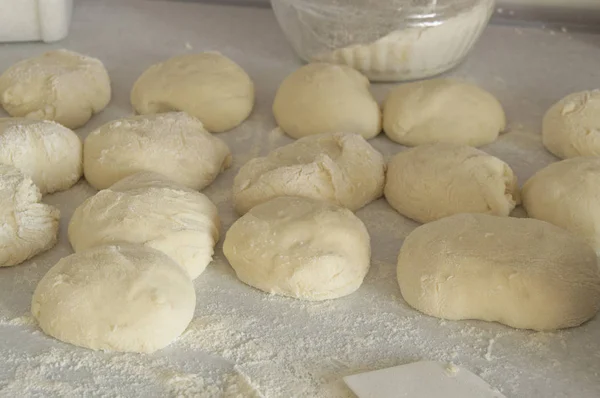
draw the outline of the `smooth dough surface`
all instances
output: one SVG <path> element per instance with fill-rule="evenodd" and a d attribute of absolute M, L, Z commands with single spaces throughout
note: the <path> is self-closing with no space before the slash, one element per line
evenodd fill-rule
<path fill-rule="evenodd" d="M 84 125 L 94 114 L 99 112 L 107 106 L 111 97 L 111 90 L 109 74 L 100 60 L 74 52 L 62 49 L 46 52 L 40 56 L 24 60 L 17 63 L 4 72 L 0 77 L 0 101 L 2 106 L 11 116 L 28 118 L 40 120 L 51 120 L 73 129 Z"/>
<path fill-rule="evenodd" d="M 66 190 L 75 184 L 80 178 L 83 172 L 82 153 L 82 143 L 79 137 L 71 130 L 57 123 L 50 121 L 39 121 L 23 118 L 0 118 L 0 163 L 12 165 L 31 178 L 43 194 Z"/>
<path fill-rule="evenodd" d="M 193 317 L 196 301 L 194 285 L 185 272 L 166 255 L 156 250 L 139 245 L 103 246 L 65 257 L 50 269 L 37 285 L 32 300 L 31 311 L 44 333 L 64 342 L 95 350 L 150 353 L 165 347 L 178 337 L 185 329 Z"/>
<path fill-rule="evenodd" d="M 496 98 L 486 91 L 474 85 L 464 82 L 448 79 L 433 79 L 400 85 L 391 91 L 384 103 L 383 118 L 384 131 L 389 138 L 403 145 L 412 146 L 442 142 L 468 145 L 478 147 L 495 141 L 506 126 L 505 114 L 501 105 Z"/>
<path fill-rule="evenodd" d="M 595 90 L 575 93 L 564 98 L 549 109 L 545 115 L 543 122 L 542 136 L 544 146 L 554 155 L 563 159 L 581 156 L 600 156 L 600 90 Z"/>
<path fill-rule="evenodd" d="M 215 245 L 219 238 L 220 223 L 215 205 L 203 194 L 186 188 L 168 180 L 163 176 L 149 172 L 142 172 L 123 179 L 108 189 L 99 192 L 81 204 L 74 212 L 69 225 L 69 239 L 75 251 L 78 252 L 102 245 L 121 242 L 141 244 L 158 250 L 168 255 L 184 269 L 192 279 L 200 275 L 212 260 Z"/>
<path fill-rule="evenodd" d="M 381 114 L 379 106 L 370 93 L 370 84 L 367 78 L 354 69 L 347 66 L 321 63 L 313 63 L 302 67 L 291 74 L 282 82 L 276 94 L 273 106 L 274 115 L 279 126 L 287 134 L 295 139 L 311 135 L 341 132 L 359 134 L 367 139 L 373 138 L 381 132 Z"/>
<path fill-rule="evenodd" d="M 580 238 L 563 229 L 539 220 L 491 216 L 482 214 L 460 214 L 417 227 L 405 240 L 398 258 L 397 275 L 403 297 L 409 305 L 428 315 L 451 320 L 475 319 L 499 322 L 512 327 L 545 331 L 578 326 L 596 315 L 600 307 L 600 272 L 594 250 Z"/>
<path fill-rule="evenodd" d="M 42 195 L 31 179 L 12 166 L 0 164 L 0 267 L 17 265 L 41 252 L 48 250 L 56 244 L 59 224 L 60 213 L 58 209 L 40 202 Z"/>
<path fill-rule="evenodd" d="M 389 162 L 384 193 L 387 200 L 393 208 L 403 215 L 423 223 L 432 221 L 458 213 L 483 213 L 507 217 L 520 200 L 517 179 L 509 166 L 501 160 L 484 152 L 469 146 L 442 143 L 419 146 L 398 154 Z"/>
<path fill-rule="evenodd" d="M 150 114 L 174 111 L 184 111 L 200 119 L 209 132 L 221 132 L 229 130 L 241 124 L 251 113 L 254 103 L 254 85 L 247 73 L 238 65 L 228 58 L 218 53 L 207 52 L 198 54 L 189 54 L 177 56 L 152 66 L 143 73 L 134 84 L 131 94 L 131 102 L 138 114 Z"/>
<path fill-rule="evenodd" d="M 349 210 L 318 200 L 295 197 L 279 197 L 254 208 L 234 223 L 227 233 L 223 247 L 224 253 L 241 281 L 265 292 L 313 301 L 332 299 L 350 294 L 359 288 L 370 266 L 370 237 L 362 221 Z"/>
<path fill-rule="evenodd" d="M 106 189 L 121 179 L 141 171 L 151 171 L 159 173 L 176 182 L 193 189 L 200 190 L 212 183 L 219 173 L 231 165 L 231 154 L 225 142 L 207 132 L 199 120 L 183 112 L 173 112 L 161 114 L 136 116 L 109 122 L 91 133 L 84 142 L 84 172 L 86 180 L 98 190 Z"/>
<path fill-rule="evenodd" d="M 523 205 L 530 217 L 546 221 L 575 233 L 585 239 L 596 251 L 600 252 L 600 158 L 594 157 L 579 157 L 551 164 L 537 173 L 524 184 L 522 192 L 523 198 Z"/>
<path fill-rule="evenodd" d="M 241 215 L 253 207 L 278 196 L 298 196 L 324 200 L 350 209 L 354 211 L 382 196 L 385 177 L 385 163 L 382 155 L 377 151 L 358 134 L 335 133 L 310 136 L 272 151 L 268 156 L 252 159 L 242 167 L 234 180 L 233 192 L 235 208 Z"/>

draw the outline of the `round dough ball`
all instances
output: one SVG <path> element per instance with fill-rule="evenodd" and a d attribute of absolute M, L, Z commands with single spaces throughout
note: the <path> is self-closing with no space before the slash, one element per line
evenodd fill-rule
<path fill-rule="evenodd" d="M 43 194 L 66 190 L 75 184 L 81 177 L 83 169 L 82 156 L 82 143 L 78 136 L 71 130 L 57 123 L 50 121 L 39 121 L 23 118 L 0 118 L 0 163 L 12 165 L 31 178 Z"/>
<path fill-rule="evenodd" d="M 517 179 L 509 166 L 499 159 L 469 146 L 440 143 L 425 145 L 399 153 L 389 162 L 384 193 L 389 204 L 401 214 L 417 221 L 424 223 L 459 213 L 484 213 L 501 216 L 508 216 L 520 200 Z"/>
<path fill-rule="evenodd" d="M 276 94 L 273 106 L 273 112 L 279 126 L 285 133 L 294 138 L 298 138 L 317 134 L 343 132 L 359 134 L 367 139 L 373 138 L 381 132 L 381 114 L 379 106 L 372 96 L 369 89 L 370 85 L 369 80 L 357 71 L 348 66 L 318 63 L 313 63 L 302 67 L 291 74 L 282 82 Z"/>
<path fill-rule="evenodd" d="M 168 255 L 186 271 L 192 279 L 200 275 L 212 260 L 215 245 L 219 238 L 220 223 L 215 205 L 204 194 L 184 188 L 155 173 L 142 172 L 123 179 L 108 189 L 99 192 L 81 204 L 74 212 L 69 225 L 69 239 L 76 252 L 107 244 L 123 242 L 140 244 L 160 251 Z"/>
<path fill-rule="evenodd" d="M 496 98 L 486 91 L 472 84 L 448 79 L 433 79 L 400 85 L 391 91 L 384 104 L 383 119 L 384 131 L 390 139 L 403 145 L 412 146 L 442 142 L 476 146 L 481 146 L 495 141 L 506 126 L 505 115 L 501 105 Z"/>
<path fill-rule="evenodd" d="M 17 265 L 41 252 L 48 250 L 56 244 L 58 231 L 60 214 L 59 210 L 49 205 L 41 203 L 42 195 L 31 179 L 12 166 L 0 164 L 0 223 L 2 227 L 0 231 L 0 267 Z"/>
<path fill-rule="evenodd" d="M 86 180 L 94 187 L 99 190 L 107 188 L 123 178 L 141 171 L 151 171 L 159 173 L 180 184 L 196 190 L 200 190 L 212 183 L 219 173 L 231 165 L 231 154 L 225 142 L 208 133 L 199 120 L 182 112 L 178 113 L 174 112 L 155 115 L 139 116 L 117 120 L 106 124 L 91 133 L 84 142 L 84 172 Z"/>
<path fill-rule="evenodd" d="M 575 233 L 583 238 L 600 253 L 600 158 L 592 157 L 580 157 L 566 160 L 552 164 L 540 171 L 525 183 L 522 190 L 523 200 L 523 205 L 530 217 L 546 221 Z"/>
<path fill-rule="evenodd" d="M 44 333 L 64 342 L 95 350 L 150 353 L 165 347 L 178 337 L 186 328 L 193 317 L 196 301 L 195 292 L 192 282 L 184 271 L 167 256 L 155 250 L 138 245 L 123 245 L 119 246 L 103 246 L 71 255 L 60 260 L 40 281 L 33 295 L 31 311 Z"/>
<path fill-rule="evenodd" d="M 397 275 L 403 297 L 409 305 L 428 315 L 451 320 L 474 319 L 499 322 L 512 327 L 542 331 L 578 326 L 593 317 L 600 308 L 600 274 L 595 253 L 583 240 L 565 230 L 539 220 L 491 216 L 480 214 L 462 214 L 445 218 L 419 227 L 408 236 L 399 254 Z"/>
<path fill-rule="evenodd" d="M 543 131 L 542 136 L 544 146 L 554 155 L 563 159 L 581 156 L 600 156 L 600 90 L 581 92 L 569 95 L 551 107 L 547 112 L 543 120 Z"/>
<path fill-rule="evenodd" d="M 297 196 L 324 200 L 350 209 L 355 211 L 381 196 L 385 178 L 385 163 L 382 155 L 377 151 L 360 136 L 356 134 L 334 133 L 306 137 L 286 146 L 274 150 L 268 156 L 252 159 L 242 167 L 234 180 L 233 192 L 235 207 L 239 214 L 244 214 L 254 206 L 279 196 Z"/>
<path fill-rule="evenodd" d="M 180 55 L 150 67 L 136 80 L 131 93 L 131 102 L 135 110 L 140 114 L 150 114 L 174 111 L 184 111 L 200 119 L 208 131 L 215 132 L 227 131 L 241 124 L 251 113 L 254 103 L 254 85 L 247 73 L 238 65 L 228 58 L 218 53 L 206 52 L 208 53 Z"/>
<path fill-rule="evenodd" d="M 72 129 L 82 126 L 90 119 L 92 115 L 104 109 L 110 101 L 111 93 L 110 80 L 106 69 L 100 60 L 62 49 L 47 52 L 39 56 L 21 61 L 11 67 L 0 76 L 0 102 L 4 109 L 12 116 L 55 121 L 67 127 Z"/>
<path fill-rule="evenodd" d="M 234 223 L 227 233 L 223 248 L 224 253 L 241 281 L 265 292 L 314 301 L 338 298 L 352 293 L 359 288 L 370 266 L 370 237 L 362 221 L 349 210 L 322 201 L 296 197 L 279 197 L 254 208 Z"/>

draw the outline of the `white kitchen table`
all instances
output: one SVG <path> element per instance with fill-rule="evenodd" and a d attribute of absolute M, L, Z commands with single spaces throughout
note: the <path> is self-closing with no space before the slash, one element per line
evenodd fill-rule
<path fill-rule="evenodd" d="M 474 321 L 451 322 L 425 316 L 410 308 L 402 299 L 395 277 L 395 259 L 403 240 L 418 224 L 401 217 L 382 198 L 357 213 L 372 233 L 373 265 L 361 289 L 346 298 L 316 303 L 271 296 L 240 283 L 225 260 L 219 243 L 215 260 L 195 282 L 198 300 L 195 317 L 185 334 L 170 346 L 152 355 L 94 352 L 57 341 L 41 333 L 30 314 L 30 299 L 38 281 L 57 260 L 71 253 L 66 227 L 74 208 L 95 192 L 83 180 L 68 191 L 44 197 L 44 201 L 58 206 L 62 213 L 59 245 L 17 267 L 0 269 L 0 397 L 18 397 L 353 397 L 342 381 L 342 376 L 422 360 L 447 361 L 469 368 L 509 397 L 600 397 L 600 317 L 574 329 L 551 333 L 516 330 L 499 324 Z M 113 97 L 110 106 L 77 132 L 83 137 L 106 121 L 131 114 L 129 93 L 135 79 L 148 65 L 178 54 L 217 49 L 243 66 L 256 83 L 257 102 L 251 117 L 237 129 L 219 135 L 232 147 L 234 165 L 204 191 L 219 207 L 224 233 L 236 218 L 231 201 L 232 178 L 245 161 L 291 141 L 277 130 L 270 110 L 274 94 L 283 77 L 301 65 L 281 33 L 270 9 L 170 1 L 83 0 L 76 2 L 72 30 L 67 40 L 49 45 L 34 43 L 0 45 L 0 71 L 21 59 L 62 47 L 101 58 L 112 77 Z M 600 35 L 594 33 L 495 25 L 489 27 L 469 58 L 449 75 L 475 82 L 494 93 L 505 107 L 511 127 L 497 142 L 483 149 L 510 163 L 522 183 L 539 169 L 557 160 L 543 149 L 539 133 L 543 113 L 553 103 L 568 93 L 600 86 Z M 370 142 L 388 157 L 403 149 L 382 135 Z M 374 84 L 373 91 L 381 101 L 392 84 Z"/>

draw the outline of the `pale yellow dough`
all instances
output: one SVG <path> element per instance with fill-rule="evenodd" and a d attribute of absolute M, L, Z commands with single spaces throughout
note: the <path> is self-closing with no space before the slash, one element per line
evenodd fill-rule
<path fill-rule="evenodd" d="M 600 308 L 600 273 L 595 252 L 582 238 L 549 223 L 533 219 L 521 219 L 480 214 L 460 214 L 426 224 L 414 230 L 405 240 L 398 257 L 397 276 L 403 297 L 409 305 L 428 315 L 451 320 L 474 319 L 499 322 L 517 328 L 545 331 L 577 326 L 594 317 Z"/>
<path fill-rule="evenodd" d="M 210 132 L 221 132 L 229 130 L 239 125 L 250 115 L 254 104 L 254 85 L 247 73 L 238 65 L 227 57 L 215 52 L 180 55 L 151 66 L 136 80 L 131 93 L 131 102 L 135 110 L 140 114 L 150 114 L 174 111 L 183 111 L 198 118 Z"/>
<path fill-rule="evenodd" d="M 71 51 L 62 49 L 49 51 L 37 57 L 26 59 L 17 63 L 4 72 L 0 77 L 0 102 L 2 106 L 12 117 L 24 117 L 40 120 L 52 120 L 72 129 L 82 126 L 95 114 L 104 109 L 110 101 L 111 95 L 110 79 L 106 69 L 100 60 Z"/>

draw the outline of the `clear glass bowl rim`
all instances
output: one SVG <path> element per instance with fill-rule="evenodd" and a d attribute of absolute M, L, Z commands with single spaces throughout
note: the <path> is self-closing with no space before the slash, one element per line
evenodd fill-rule
<path fill-rule="evenodd" d="M 378 13 L 384 12 L 389 13 L 395 17 L 402 16 L 406 18 L 415 17 L 419 18 L 424 16 L 433 17 L 438 15 L 442 17 L 450 13 L 455 14 L 462 11 L 470 9 L 478 5 L 483 4 L 493 5 L 494 0 L 442 0 L 432 1 L 428 4 L 414 4 L 418 1 L 420 3 L 426 3 L 426 0 L 373 0 L 370 2 L 365 1 L 362 5 L 358 0 L 351 0 L 346 4 L 339 4 L 345 0 L 271 0 L 272 3 L 282 3 L 300 10 L 318 13 L 335 15 L 339 13 L 358 12 L 371 13 L 374 9 L 374 3 L 377 3 L 376 8 Z"/>

